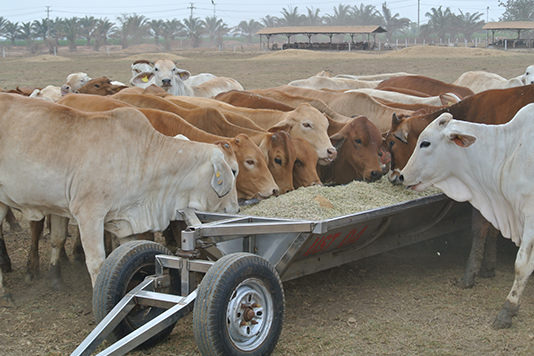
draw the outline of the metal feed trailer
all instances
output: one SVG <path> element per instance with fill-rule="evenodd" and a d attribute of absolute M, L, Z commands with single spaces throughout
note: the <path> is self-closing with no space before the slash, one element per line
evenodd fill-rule
<path fill-rule="evenodd" d="M 284 311 L 284 295 L 282 282 L 425 240 L 447 235 L 469 233 L 471 225 L 471 206 L 467 203 L 456 203 L 442 194 L 438 194 L 394 205 L 334 218 L 317 221 L 278 219 L 271 218 L 194 212 L 190 210 L 180 213 L 187 228 L 182 231 L 181 248 L 176 256 L 162 245 L 148 241 L 131 241 L 120 246 L 105 260 L 95 285 L 93 295 L 93 311 L 99 323 L 71 355 L 92 355 L 106 337 L 111 344 L 97 355 L 122 355 L 140 345 L 149 346 L 168 336 L 179 319 L 192 310 L 194 337 L 202 355 L 261 355 L 271 353 L 277 343 L 282 327 Z"/>

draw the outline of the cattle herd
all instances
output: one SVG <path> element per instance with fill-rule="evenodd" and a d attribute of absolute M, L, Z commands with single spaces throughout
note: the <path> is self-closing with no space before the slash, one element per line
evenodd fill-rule
<path fill-rule="evenodd" d="M 471 287 L 484 262 L 480 258 L 498 231 L 520 246 L 516 262 L 516 281 L 494 324 L 496 328 L 509 327 L 519 307 L 519 299 L 528 277 L 534 269 L 534 236 L 527 235 L 534 230 L 534 207 L 529 188 L 533 146 L 528 137 L 534 109 L 529 103 L 534 102 L 534 66 L 529 66 L 522 75 L 509 79 L 483 71 L 465 72 L 453 84 L 406 72 L 359 76 L 324 72 L 277 87 L 246 90 L 235 79 L 204 73 L 193 75 L 169 60 L 148 61 L 140 60 L 131 65 L 132 77 L 127 85 L 105 77 L 93 78 L 82 72 L 69 74 L 61 87 L 17 88 L 0 92 L 0 220 L 6 220 L 12 228 L 18 226 L 10 208 L 16 209 L 30 221 L 32 244 L 28 259 L 28 276 L 34 276 L 39 269 L 37 248 L 46 215 L 50 220 L 52 253 L 50 263 L 59 284 L 59 258 L 63 251 L 69 219 L 79 227 L 79 238 L 93 286 L 106 253 L 104 230 L 120 240 L 132 235 L 167 230 L 177 211 L 188 208 L 237 214 L 241 203 L 250 203 L 302 187 L 319 184 L 344 184 L 354 180 L 376 181 L 386 174 L 393 184 L 403 183 L 415 190 L 435 185 L 454 200 L 469 201 L 475 206 L 473 246 L 462 283 L 464 287 Z M 8 252 L 0 234 L 0 305 L 10 303 L 10 296 L 2 282 L 2 272 L 12 270 Z M 487 260 L 485 266 L 491 272 L 494 267 Z"/>

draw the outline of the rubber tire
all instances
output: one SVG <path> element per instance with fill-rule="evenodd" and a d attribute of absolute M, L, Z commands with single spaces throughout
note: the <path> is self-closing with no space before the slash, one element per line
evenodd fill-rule
<path fill-rule="evenodd" d="M 155 264 L 155 256 L 160 254 L 173 255 L 170 251 L 162 245 L 151 241 L 139 240 L 124 243 L 114 250 L 104 261 L 97 277 L 93 292 L 93 314 L 97 323 L 103 319 L 123 297 L 126 293 L 143 280 L 144 276 L 154 274 Z M 106 339 L 111 342 L 115 342 L 165 311 L 167 309 L 152 308 L 147 319 L 142 322 L 135 323 L 126 317 L 112 332 Z M 173 324 L 142 344 L 141 347 L 149 347 L 168 337 L 175 325 Z M 178 271 L 171 271 L 171 287 L 169 292 L 175 294 L 179 293 L 180 280 Z M 142 273 L 136 272 L 141 268 L 145 268 Z M 135 276 L 135 284 L 130 283 Z M 137 306 L 129 314 L 136 310 Z"/>
<path fill-rule="evenodd" d="M 193 328 L 195 341 L 202 355 L 266 355 L 271 354 L 275 347 L 282 329 L 285 304 L 285 298 L 281 281 L 275 269 L 268 261 L 261 257 L 250 253 L 233 253 L 222 257 L 212 265 L 202 280 L 200 284 L 194 306 L 193 317 Z M 228 334 L 226 323 L 226 312 L 230 298 L 235 288 L 244 280 L 252 277 L 260 279 L 270 292 L 273 303 L 273 321 L 267 337 L 255 350 L 244 351 L 236 347 L 232 342 Z"/>

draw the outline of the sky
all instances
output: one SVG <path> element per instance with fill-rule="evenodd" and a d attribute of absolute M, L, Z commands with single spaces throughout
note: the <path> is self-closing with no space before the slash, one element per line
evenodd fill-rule
<path fill-rule="evenodd" d="M 372 5 L 380 9 L 384 0 L 371 1 L 310 0 L 306 1 L 292 0 L 212 0 L 197 0 L 183 1 L 161 0 L 91 0 L 87 1 L 57 0 L 30 0 L 14 1 L 2 0 L 0 4 L 0 15 L 12 22 L 26 22 L 47 17 L 47 6 L 49 6 L 49 18 L 63 17 L 74 17 L 93 16 L 99 18 L 106 17 L 113 22 L 122 14 L 128 14 L 135 13 L 151 19 L 168 19 L 175 18 L 182 19 L 190 16 L 192 10 L 194 17 L 204 18 L 215 14 L 231 27 L 237 25 L 240 21 L 254 19 L 258 21 L 266 15 L 281 17 L 282 8 L 290 9 L 297 6 L 299 13 L 303 14 L 307 13 L 307 8 L 320 10 L 320 15 L 333 14 L 333 8 L 339 4 L 350 5 Z M 417 23 L 418 13 L 418 3 L 420 3 L 420 24 L 426 23 L 427 19 L 424 14 L 434 7 L 450 7 L 451 11 L 458 14 L 460 9 L 465 13 L 471 13 L 480 12 L 484 14 L 480 19 L 492 21 L 497 21 L 504 11 L 503 7 L 498 6 L 499 0 L 488 0 L 484 1 L 474 0 L 449 0 L 440 2 L 439 0 L 386 0 L 387 5 L 391 9 L 393 14 L 399 13 L 400 17 L 406 17 Z"/>

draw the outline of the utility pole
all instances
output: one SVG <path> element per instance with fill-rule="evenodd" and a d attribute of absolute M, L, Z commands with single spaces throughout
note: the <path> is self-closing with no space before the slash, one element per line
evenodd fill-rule
<path fill-rule="evenodd" d="M 216 5 L 214 0 L 211 0 L 213 7 L 213 16 L 215 19 L 216 15 Z"/>
<path fill-rule="evenodd" d="M 488 5 L 486 11 L 487 9 L 487 16 L 486 23 L 488 23 L 489 19 L 489 11 L 490 7 Z"/>
<path fill-rule="evenodd" d="M 48 39 L 49 35 L 49 20 L 50 10 L 50 6 L 46 6 L 47 21 L 46 22 L 46 36 Z"/>
<path fill-rule="evenodd" d="M 417 23 L 418 29 L 419 31 L 420 23 L 420 0 L 418 0 L 417 9 Z"/>
<path fill-rule="evenodd" d="M 193 10 L 197 7 L 195 7 L 193 2 L 191 2 L 189 7 L 188 7 L 190 10 L 190 18 L 193 18 Z"/>

